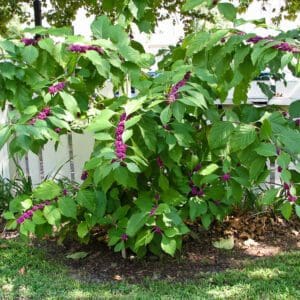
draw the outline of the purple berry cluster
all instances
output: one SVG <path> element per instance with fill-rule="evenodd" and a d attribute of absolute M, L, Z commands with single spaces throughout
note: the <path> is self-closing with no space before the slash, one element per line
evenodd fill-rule
<path fill-rule="evenodd" d="M 290 44 L 286 42 L 282 42 L 278 44 L 271 47 L 277 49 L 281 51 L 288 52 L 296 53 L 300 53 L 300 49 L 299 49 L 293 45 Z M 264 40 L 268 42 L 271 42 L 275 40 L 271 37 L 269 36 L 267 37 L 255 36 L 253 37 L 248 39 L 247 42 L 255 44 L 259 42 L 260 41 Z"/>
<path fill-rule="evenodd" d="M 161 233 L 163 233 L 161 228 L 158 226 L 154 226 L 153 229 L 154 233 L 161 235 L 163 234 Z"/>
<path fill-rule="evenodd" d="M 295 125 L 299 127 L 300 127 L 300 118 L 295 120 Z"/>
<path fill-rule="evenodd" d="M 48 88 L 48 92 L 52 95 L 56 94 L 57 93 L 65 88 L 66 84 L 65 82 L 60 82 L 58 83 L 53 85 Z"/>
<path fill-rule="evenodd" d="M 22 37 L 21 42 L 23 42 L 25 46 L 36 45 L 37 45 L 38 41 L 39 43 L 40 38 L 23 38 Z"/>
<path fill-rule="evenodd" d="M 30 219 L 32 218 L 33 214 L 35 211 L 44 209 L 44 207 L 50 205 L 52 202 L 49 200 L 47 200 L 39 204 L 33 206 L 32 209 L 30 209 L 24 212 L 17 220 L 17 224 L 22 224 L 25 220 Z"/>
<path fill-rule="evenodd" d="M 159 157 L 157 157 L 156 160 L 156 162 L 159 168 L 162 169 L 164 166 L 164 164 L 161 158 Z"/>
<path fill-rule="evenodd" d="M 291 185 L 287 184 L 289 183 L 284 183 L 283 186 L 285 194 L 286 197 L 288 201 L 293 203 L 297 201 L 298 197 L 297 199 L 297 196 L 292 195 L 290 192 Z"/>
<path fill-rule="evenodd" d="M 88 172 L 87 171 L 83 171 L 81 175 L 81 180 L 83 180 L 83 181 L 87 179 L 88 177 Z"/>
<path fill-rule="evenodd" d="M 92 50 L 98 52 L 101 56 L 104 52 L 104 50 L 99 46 L 87 45 L 73 44 L 68 47 L 69 51 L 79 53 L 85 53 Z"/>
<path fill-rule="evenodd" d="M 191 194 L 192 196 L 196 196 L 200 197 L 204 196 L 205 193 L 204 190 L 205 185 L 204 184 L 201 188 L 197 187 L 191 178 L 192 175 L 200 170 L 201 170 L 202 166 L 201 164 L 197 164 L 193 170 L 192 173 L 188 174 L 190 175 L 189 187 L 190 185 L 191 190 Z"/>
<path fill-rule="evenodd" d="M 49 107 L 45 107 L 43 110 L 38 113 L 36 117 L 32 118 L 29 122 L 30 125 L 34 125 L 35 124 L 37 120 L 45 120 L 47 119 L 50 114 L 51 116 L 51 109 Z"/>
<path fill-rule="evenodd" d="M 124 160 L 126 157 L 126 155 L 127 145 L 123 142 L 122 137 L 123 134 L 125 129 L 125 122 L 127 118 L 127 117 L 126 113 L 123 113 L 120 118 L 120 120 L 117 126 L 115 134 L 115 139 L 116 137 L 115 144 L 115 153 L 118 159 L 120 160 Z"/>
<path fill-rule="evenodd" d="M 123 241 L 127 241 L 128 239 L 128 235 L 124 233 L 121 235 L 121 240 Z"/>
<path fill-rule="evenodd" d="M 187 72 L 184 76 L 184 78 L 178 82 L 178 83 L 171 87 L 171 89 L 167 96 L 167 103 L 170 104 L 176 101 L 179 97 L 179 89 L 184 86 L 185 86 L 187 82 L 190 78 L 191 76 L 191 72 Z"/>
<path fill-rule="evenodd" d="M 230 180 L 231 178 L 231 177 L 230 173 L 226 173 L 221 176 L 220 177 L 221 181 L 226 182 Z"/>

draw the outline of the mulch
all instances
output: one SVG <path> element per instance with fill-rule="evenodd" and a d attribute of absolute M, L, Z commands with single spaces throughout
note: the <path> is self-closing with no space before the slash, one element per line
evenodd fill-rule
<path fill-rule="evenodd" d="M 123 259 L 120 253 L 115 253 L 103 242 L 99 240 L 99 235 L 90 245 L 83 245 L 73 242 L 60 246 L 54 241 L 33 241 L 34 246 L 44 249 L 48 259 L 59 260 L 69 267 L 71 276 L 75 278 L 94 282 L 123 281 L 135 283 L 143 281 L 147 278 L 158 280 L 184 281 L 199 278 L 206 272 L 216 272 L 231 268 L 242 268 L 247 261 L 275 255 L 285 251 L 300 250 L 300 219 L 296 218 L 287 221 L 277 216 L 262 214 L 254 214 L 247 214 L 229 217 L 221 224 L 215 224 L 210 230 L 206 231 L 198 224 L 189 224 L 192 233 L 184 238 L 182 251 L 173 258 L 164 254 L 159 258 L 150 254 L 139 260 L 133 253 L 127 252 L 127 259 Z M 224 250 L 215 248 L 212 243 L 220 238 L 233 236 L 235 244 L 233 250 Z M 65 255 L 83 250 L 88 253 L 87 257 L 79 260 L 68 259 Z"/>

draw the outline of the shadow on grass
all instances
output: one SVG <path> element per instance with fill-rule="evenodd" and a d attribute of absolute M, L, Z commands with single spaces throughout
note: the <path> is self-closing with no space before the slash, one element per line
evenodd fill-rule
<path fill-rule="evenodd" d="M 52 259 L 47 259 L 43 251 L 29 246 L 21 242 L 15 241 L 5 241 L 0 248 L 0 299 L 7 299 L 121 299 L 231 299 L 300 299 L 300 252 L 285 253 L 272 258 L 248 263 L 241 269 L 227 271 L 216 273 L 201 273 L 196 281 L 188 278 L 182 278 L 182 282 L 162 280 L 152 280 L 146 279 L 137 285 L 124 282 L 96 283 L 83 281 L 72 278 L 67 267 Z"/>

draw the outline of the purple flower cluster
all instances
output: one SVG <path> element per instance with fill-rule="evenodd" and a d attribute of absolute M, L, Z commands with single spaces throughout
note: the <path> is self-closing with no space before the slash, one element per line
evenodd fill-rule
<path fill-rule="evenodd" d="M 154 233 L 158 233 L 156 234 L 162 235 L 162 233 L 163 233 L 161 228 L 158 226 L 154 226 L 153 229 Z"/>
<path fill-rule="evenodd" d="M 121 240 L 123 241 L 127 241 L 128 239 L 128 235 L 124 233 L 121 235 Z"/>
<path fill-rule="evenodd" d="M 58 127 L 53 130 L 57 133 L 60 133 L 62 129 Z"/>
<path fill-rule="evenodd" d="M 83 181 L 87 179 L 88 177 L 88 172 L 87 171 L 83 171 L 81 175 L 81 180 L 83 180 Z"/>
<path fill-rule="evenodd" d="M 221 177 L 220 175 L 220 179 L 224 182 L 226 182 L 230 180 L 231 178 L 231 177 L 230 173 L 227 173 L 223 174 Z"/>
<path fill-rule="evenodd" d="M 157 157 L 156 162 L 160 169 L 162 169 L 164 166 L 164 164 L 161 158 L 159 157 Z"/>
<path fill-rule="evenodd" d="M 150 216 L 156 215 L 155 214 L 158 207 L 158 205 L 154 205 L 156 206 L 153 206 L 149 213 Z"/>
<path fill-rule="evenodd" d="M 23 42 L 25 46 L 36 45 L 37 45 L 38 41 L 39 43 L 40 38 L 23 38 L 22 37 L 21 42 Z"/>
<path fill-rule="evenodd" d="M 115 144 L 115 153 L 118 159 L 120 160 L 124 160 L 126 157 L 126 155 L 127 145 L 123 142 L 122 137 L 123 134 L 125 129 L 125 122 L 127 118 L 127 117 L 126 113 L 123 113 L 120 118 L 120 120 L 117 126 L 115 134 L 115 139 L 116 137 Z"/>
<path fill-rule="evenodd" d="M 204 196 L 205 193 L 204 190 L 205 185 L 204 185 L 200 188 L 196 186 L 191 178 L 192 175 L 197 172 L 202 168 L 202 166 L 201 164 L 197 164 L 194 168 L 192 172 L 192 173 L 189 174 L 190 178 L 189 185 L 191 189 L 191 192 L 192 196 L 196 196 L 200 197 Z"/>
<path fill-rule="evenodd" d="M 282 42 L 278 44 L 271 47 L 277 49 L 281 51 L 288 52 L 296 53 L 300 53 L 300 49 L 299 49 L 293 45 L 290 44 L 286 42 Z M 248 39 L 247 42 L 255 44 L 259 42 L 260 41 L 264 40 L 268 42 L 271 42 L 275 40 L 270 36 L 267 37 L 255 36 L 253 37 Z"/>
<path fill-rule="evenodd" d="M 290 192 L 291 185 L 290 185 L 286 183 L 284 183 L 283 186 L 285 193 L 285 195 L 288 201 L 293 203 L 297 201 L 298 197 L 297 199 L 297 196 L 292 195 Z"/>
<path fill-rule="evenodd" d="M 296 119 L 295 121 L 295 125 L 300 127 L 300 119 Z"/>
<path fill-rule="evenodd" d="M 51 116 L 51 109 L 49 107 L 45 107 L 42 111 L 38 113 L 36 117 L 32 118 L 28 123 L 31 125 L 34 125 L 36 123 L 37 119 L 40 120 L 45 120 L 47 119 L 50 114 Z"/>
<path fill-rule="evenodd" d="M 58 83 L 53 85 L 48 88 L 48 92 L 52 95 L 56 94 L 57 93 L 65 88 L 66 84 L 65 82 L 60 82 Z"/>
<path fill-rule="evenodd" d="M 184 76 L 184 78 L 178 82 L 178 83 L 171 87 L 171 89 L 167 96 L 167 103 L 170 104 L 176 101 L 179 97 L 179 89 L 184 86 L 185 86 L 187 82 L 190 78 L 191 76 L 191 72 L 187 72 Z"/>
<path fill-rule="evenodd" d="M 87 45 L 73 44 L 68 47 L 69 51 L 79 53 L 85 53 L 92 50 L 98 52 L 101 56 L 104 52 L 104 49 L 99 46 Z"/>
<path fill-rule="evenodd" d="M 34 212 L 38 210 L 41 210 L 46 206 L 50 205 L 52 202 L 49 200 L 47 200 L 39 204 L 33 206 L 32 209 L 30 209 L 26 211 L 17 219 L 17 223 L 20 224 L 21 224 L 27 219 L 31 219 L 33 215 Z"/>

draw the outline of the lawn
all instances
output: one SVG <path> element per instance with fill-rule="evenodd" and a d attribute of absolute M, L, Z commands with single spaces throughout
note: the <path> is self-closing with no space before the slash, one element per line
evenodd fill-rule
<path fill-rule="evenodd" d="M 82 279 L 75 279 L 76 276 L 72 276 L 69 269 L 60 262 L 47 258 L 43 250 L 34 248 L 20 241 L 5 241 L 0 244 L 0 299 L 7 299 L 300 299 L 300 251 L 289 252 L 267 259 L 246 262 L 245 266 L 238 270 L 229 270 L 217 273 L 203 273 L 198 280 L 191 281 L 187 278 L 184 283 L 152 280 L 147 279 L 141 284 L 132 284 L 124 282 L 99 283 L 87 282 Z"/>

